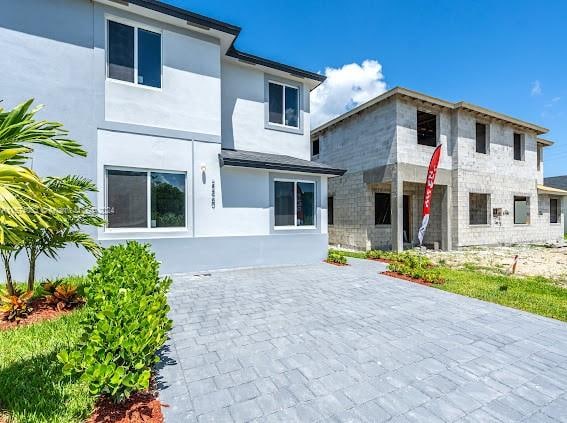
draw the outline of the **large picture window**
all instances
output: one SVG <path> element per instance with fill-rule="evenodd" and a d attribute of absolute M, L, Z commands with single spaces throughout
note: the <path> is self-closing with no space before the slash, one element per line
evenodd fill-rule
<path fill-rule="evenodd" d="M 268 82 L 268 100 L 269 114 L 268 119 L 269 123 L 279 125 L 296 128 L 299 128 L 299 89 L 296 87 L 280 83 L 272 82 Z"/>
<path fill-rule="evenodd" d="M 274 207 L 275 211 L 275 226 L 279 227 L 286 226 L 315 226 L 315 183 L 304 181 L 275 181 L 274 186 L 275 203 Z"/>
<path fill-rule="evenodd" d="M 186 175 L 182 173 L 122 170 L 108 169 L 107 174 L 107 207 L 109 211 L 107 224 L 109 228 L 181 228 L 186 226 Z"/>
<path fill-rule="evenodd" d="M 108 25 L 108 77 L 114 79 L 157 88 L 161 88 L 161 34 L 152 31 L 109 20 Z"/>

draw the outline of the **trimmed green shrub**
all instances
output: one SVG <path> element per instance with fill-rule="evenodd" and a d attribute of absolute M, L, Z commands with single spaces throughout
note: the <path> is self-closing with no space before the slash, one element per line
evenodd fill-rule
<path fill-rule="evenodd" d="M 347 265 L 347 259 L 344 255 L 339 252 L 335 250 L 329 250 L 327 260 L 327 262 L 331 263 Z"/>
<path fill-rule="evenodd" d="M 367 253 L 367 257 L 371 259 L 380 259 L 389 261 L 388 270 L 417 279 L 421 279 L 430 283 L 441 283 L 443 280 L 440 269 L 433 265 L 430 259 L 424 256 L 411 251 L 401 252 L 396 252 L 377 250 L 372 250 Z"/>
<path fill-rule="evenodd" d="M 85 290 L 87 309 L 82 325 L 83 334 L 76 350 L 62 352 L 57 356 L 63 364 L 63 372 L 67 375 L 80 375 L 82 380 L 88 383 L 90 392 L 95 395 L 102 394 L 108 395 L 116 401 L 122 401 L 134 392 L 144 390 L 149 387 L 152 366 L 159 361 L 157 352 L 166 341 L 167 332 L 171 329 L 172 323 L 167 316 L 169 309 L 166 296 L 171 283 L 170 278 L 159 278 L 159 264 L 148 246 L 131 241 L 126 244 L 114 246 L 105 249 L 94 268 L 88 272 L 89 285 Z"/>

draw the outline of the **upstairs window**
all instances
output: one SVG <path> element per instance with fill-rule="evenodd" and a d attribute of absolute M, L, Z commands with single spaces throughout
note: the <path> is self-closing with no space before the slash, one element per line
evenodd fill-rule
<path fill-rule="evenodd" d="M 291 226 L 289 227 L 311 226 L 315 226 L 315 183 L 303 181 L 275 181 L 274 186 L 275 202 L 274 206 L 275 214 L 275 226 L 280 227 Z"/>
<path fill-rule="evenodd" d="M 268 94 L 269 114 L 268 119 L 269 123 L 287 127 L 298 128 L 299 126 L 299 88 L 285 84 L 270 81 L 268 84 Z"/>
<path fill-rule="evenodd" d="M 316 156 L 319 155 L 320 147 L 319 138 L 317 138 L 312 141 L 312 156 Z"/>
<path fill-rule="evenodd" d="M 538 144 L 537 145 L 537 170 L 540 171 L 541 169 L 541 165 L 543 157 L 543 149 L 542 145 Z"/>
<path fill-rule="evenodd" d="M 514 224 L 529 224 L 529 204 L 528 197 L 521 196 L 514 196 Z"/>
<path fill-rule="evenodd" d="M 516 133 L 514 133 L 513 144 L 514 156 L 514 160 L 520 161 L 524 160 L 524 146 L 522 134 Z"/>
<path fill-rule="evenodd" d="M 558 223 L 559 221 L 559 200 L 555 198 L 551 198 L 553 199 L 550 199 L 550 223 Z"/>
<path fill-rule="evenodd" d="M 375 193 L 375 225 L 391 225 L 391 197 L 389 193 Z"/>
<path fill-rule="evenodd" d="M 144 29 L 108 20 L 108 78 L 157 88 L 161 88 L 161 34 Z"/>
<path fill-rule="evenodd" d="M 437 144 L 437 117 L 436 115 L 421 111 L 417 110 L 417 140 L 418 144 L 435 147 Z"/>
<path fill-rule="evenodd" d="M 476 153 L 487 154 L 488 150 L 487 125 L 479 122 L 476 122 Z"/>

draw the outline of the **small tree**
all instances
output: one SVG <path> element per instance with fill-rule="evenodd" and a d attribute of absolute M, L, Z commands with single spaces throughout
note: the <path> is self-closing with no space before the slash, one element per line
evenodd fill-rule
<path fill-rule="evenodd" d="M 91 226 L 98 227 L 104 225 L 104 220 L 96 214 L 88 194 L 96 191 L 96 187 L 90 180 L 77 176 L 67 176 L 62 178 L 48 177 L 45 181 L 45 185 L 53 192 L 66 198 L 70 201 L 70 207 L 59 212 L 64 213 L 65 219 L 55 219 L 45 228 L 39 227 L 35 230 L 26 232 L 21 247 L 16 254 L 24 250 L 29 262 L 29 269 L 27 285 L 30 292 L 34 288 L 37 258 L 43 254 L 51 258 L 57 258 L 59 250 L 70 244 L 83 248 L 95 256 L 99 255 L 101 248 L 91 236 L 81 230 L 81 226 Z"/>
<path fill-rule="evenodd" d="M 87 156 L 85 152 L 78 143 L 67 138 L 67 132 L 63 128 L 61 123 L 35 119 L 35 115 L 41 107 L 31 109 L 33 98 L 8 111 L 0 107 L 0 248 L 6 274 L 6 284 L 9 295 L 15 295 L 10 269 L 10 259 L 23 242 L 23 234 L 40 228 L 47 228 L 55 221 L 63 223 L 66 217 L 58 211 L 70 205 L 69 200 L 49 189 L 33 170 L 24 166 L 33 151 L 32 144 L 38 144 L 59 150 L 69 155 Z"/>

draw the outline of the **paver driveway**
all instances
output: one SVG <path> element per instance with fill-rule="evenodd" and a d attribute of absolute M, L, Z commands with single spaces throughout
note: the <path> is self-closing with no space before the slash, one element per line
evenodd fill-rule
<path fill-rule="evenodd" d="M 159 376 L 160 398 L 171 407 L 164 409 L 167 422 L 197 421 L 370 421 L 528 421 L 532 422 L 567 421 L 567 324 L 379 275 L 382 264 L 351 259 L 352 266 L 337 267 L 322 263 L 317 265 L 213 272 L 210 276 L 175 276 L 171 294 L 172 316 L 174 325 Z"/>

